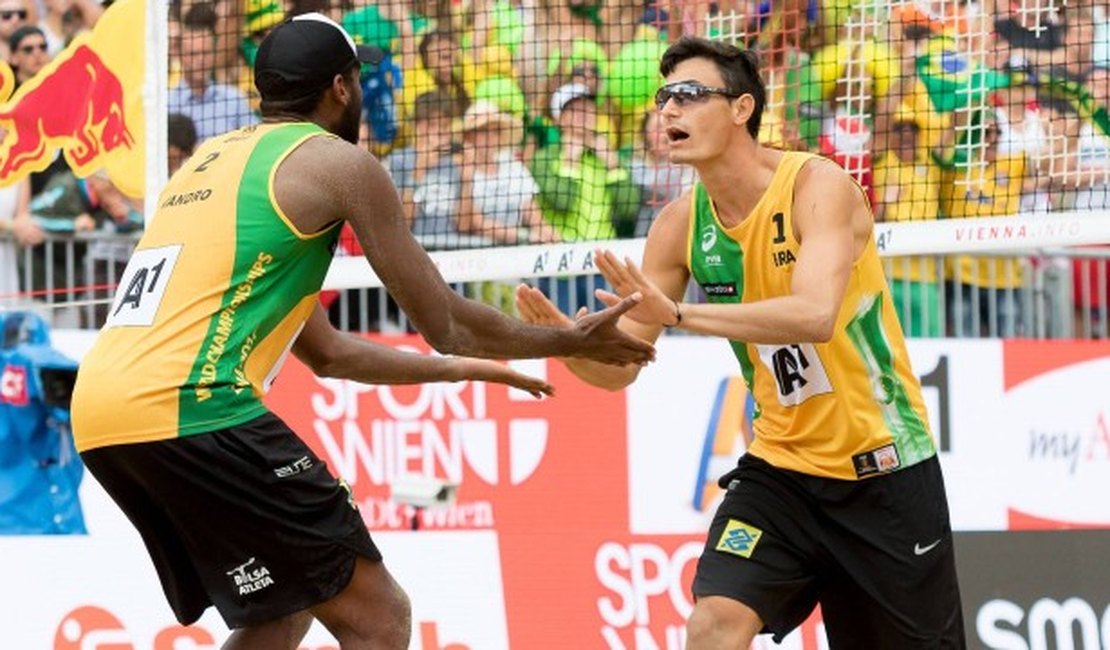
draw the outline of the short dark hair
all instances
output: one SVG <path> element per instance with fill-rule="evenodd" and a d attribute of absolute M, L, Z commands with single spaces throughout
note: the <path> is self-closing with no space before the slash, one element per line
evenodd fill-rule
<path fill-rule="evenodd" d="M 197 143 L 198 137 L 194 121 L 189 116 L 179 113 L 170 113 L 167 118 L 168 145 L 176 147 L 187 154 L 192 153 Z"/>
<path fill-rule="evenodd" d="M 268 99 L 264 97 L 260 100 L 259 113 L 264 117 L 276 114 L 303 116 L 310 116 L 323 99 L 324 95 L 331 87 L 331 83 L 315 92 L 299 97 L 285 98 L 284 92 L 278 95 L 283 99 Z M 356 59 L 340 74 L 356 83 L 360 83 L 359 78 L 361 68 L 359 63 Z M 281 89 L 280 83 L 285 80 L 278 78 L 273 80 L 269 85 Z M 265 74 L 270 75 L 273 71 L 265 71 Z"/>
<path fill-rule="evenodd" d="M 764 108 L 766 104 L 766 93 L 765 86 L 759 71 L 759 57 L 755 51 L 748 49 L 741 49 L 727 43 L 696 37 L 683 37 L 668 48 L 661 59 L 660 72 L 666 78 L 681 62 L 695 58 L 707 58 L 715 63 L 729 91 L 739 94 L 750 94 L 754 100 L 754 110 L 747 123 L 747 130 L 753 139 L 758 138 Z"/>
<path fill-rule="evenodd" d="M 432 91 L 420 95 L 415 99 L 413 111 L 413 121 L 424 121 L 437 118 L 451 118 L 455 116 L 454 109 L 454 101 L 449 94 L 443 91 Z"/>
<path fill-rule="evenodd" d="M 217 23 L 217 14 L 212 4 L 205 2 L 197 2 L 188 9 L 183 16 L 181 21 L 182 29 L 192 31 L 205 31 L 215 34 Z"/>

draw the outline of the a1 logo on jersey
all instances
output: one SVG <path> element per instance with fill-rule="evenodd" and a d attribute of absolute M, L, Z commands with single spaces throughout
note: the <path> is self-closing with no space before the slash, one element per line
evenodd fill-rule
<path fill-rule="evenodd" d="M 128 326 L 148 326 L 152 325 L 181 251 L 182 245 L 171 245 L 157 248 L 135 251 L 121 278 L 105 327 Z"/>
<path fill-rule="evenodd" d="M 794 406 L 800 404 L 812 396 L 832 392 L 831 384 L 815 347 L 808 343 L 783 346 L 763 345 L 756 345 L 761 361 L 772 373 L 775 378 L 779 402 L 784 406 Z"/>

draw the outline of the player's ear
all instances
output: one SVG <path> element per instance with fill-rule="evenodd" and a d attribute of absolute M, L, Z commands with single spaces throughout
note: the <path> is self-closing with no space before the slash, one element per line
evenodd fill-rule
<path fill-rule="evenodd" d="M 333 78 L 331 89 L 333 93 L 335 93 L 336 97 L 345 100 L 350 93 L 347 80 L 344 74 L 336 74 Z"/>
<path fill-rule="evenodd" d="M 755 109 L 755 102 L 754 97 L 750 94 L 746 93 L 732 101 L 733 117 L 734 124 L 739 125 L 745 124 L 751 117 Z"/>

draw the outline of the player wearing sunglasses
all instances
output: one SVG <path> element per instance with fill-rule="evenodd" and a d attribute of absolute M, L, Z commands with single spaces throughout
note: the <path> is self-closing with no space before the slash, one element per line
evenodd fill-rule
<path fill-rule="evenodd" d="M 667 82 L 655 96 L 672 163 L 693 165 L 700 179 L 693 189 L 663 209 L 648 234 L 642 267 L 600 250 L 596 262 L 616 293 L 598 292 L 606 303 L 638 291 L 644 300 L 622 318 L 621 329 L 652 342 L 670 326 L 729 340 L 755 402 L 754 442 L 719 483 L 726 492 L 711 525 L 692 588 L 696 603 L 687 625 L 687 650 L 747 649 L 757 633 L 768 632 L 780 641 L 821 605 L 830 649 L 916 650 L 966 647 L 945 489 L 917 378 L 913 372 L 872 235 L 873 217 L 862 189 L 842 168 L 815 155 L 771 149 L 757 142 L 766 96 L 754 54 L 723 43 L 686 37 L 668 48 L 659 67 Z M 567 367 L 588 383 L 616 390 L 635 380 L 640 368 L 608 368 L 578 360 L 566 360 Z M 521 286 L 517 295 L 521 314 L 533 323 L 571 325 L 539 291 Z M 707 302 L 681 303 L 691 278 L 700 285 Z"/>
<path fill-rule="evenodd" d="M 688 81 L 681 81 L 666 84 L 657 91 L 655 98 L 656 109 L 662 111 L 669 100 L 673 100 L 680 106 L 685 106 L 689 104 L 706 102 L 712 96 L 717 95 L 732 99 L 738 98 L 740 94 L 724 88 L 708 87 L 696 82 Z"/>

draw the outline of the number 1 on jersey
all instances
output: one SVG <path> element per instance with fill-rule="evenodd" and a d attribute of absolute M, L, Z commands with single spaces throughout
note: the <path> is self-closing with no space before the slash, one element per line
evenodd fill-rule
<path fill-rule="evenodd" d="M 784 214 L 781 212 L 777 212 L 773 214 L 772 219 L 776 228 L 776 235 L 771 242 L 774 244 L 780 244 L 785 242 Z"/>

